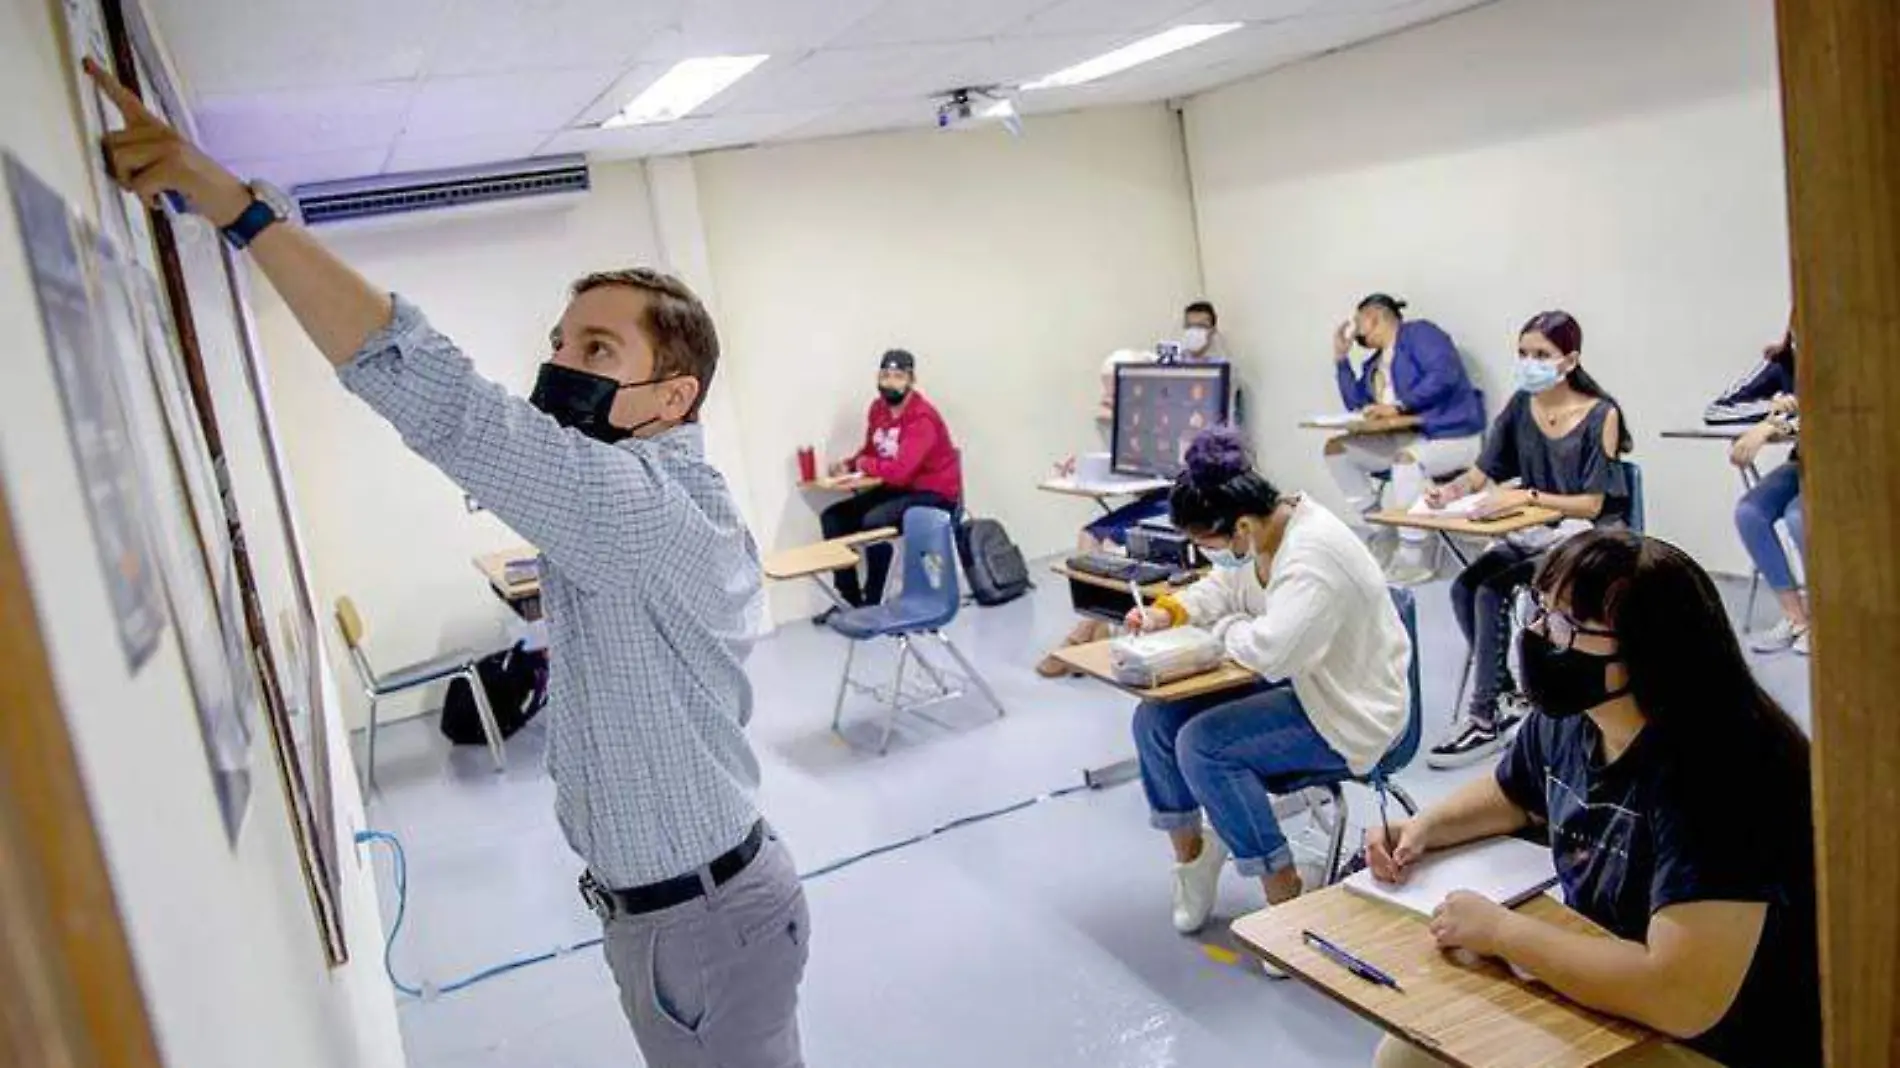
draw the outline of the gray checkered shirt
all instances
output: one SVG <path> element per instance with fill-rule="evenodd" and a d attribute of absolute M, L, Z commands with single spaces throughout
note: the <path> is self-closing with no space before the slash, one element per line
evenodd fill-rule
<path fill-rule="evenodd" d="M 548 767 L 557 788 L 557 815 L 571 845 L 603 882 L 619 889 L 691 872 L 739 843 L 759 816 L 754 801 L 760 770 L 742 730 L 752 714 L 752 691 L 742 663 L 754 636 L 748 620 L 762 583 L 757 549 L 721 474 L 704 460 L 701 429 L 691 425 L 609 446 L 558 426 L 551 418 L 477 374 L 466 357 L 413 306 L 397 297 L 394 317 L 338 372 L 343 384 L 393 425 L 408 445 L 542 551 L 542 601 L 550 629 L 551 673 Z"/>

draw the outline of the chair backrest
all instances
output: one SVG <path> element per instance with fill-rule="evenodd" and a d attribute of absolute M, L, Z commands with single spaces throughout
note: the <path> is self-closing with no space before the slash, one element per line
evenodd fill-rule
<path fill-rule="evenodd" d="M 911 508 L 904 514 L 903 527 L 904 554 L 903 587 L 899 600 L 908 608 L 916 610 L 929 628 L 941 627 L 955 618 L 960 604 L 954 524 L 950 513 L 934 508 Z"/>
<path fill-rule="evenodd" d="M 1382 775 L 1394 774 L 1405 767 L 1415 758 L 1422 739 L 1422 684 L 1415 596 L 1410 589 L 1399 587 L 1387 588 L 1405 630 L 1410 651 L 1408 672 L 1409 706 L 1406 726 L 1399 738 L 1379 762 L 1375 773 Z"/>
<path fill-rule="evenodd" d="M 1646 533 L 1646 511 L 1644 501 L 1642 469 L 1638 462 L 1623 461 L 1630 498 L 1627 521 L 1630 529 L 1639 534 Z"/>
<path fill-rule="evenodd" d="M 335 617 L 339 631 L 343 637 L 353 668 L 357 673 L 361 684 L 368 688 L 374 688 L 376 676 L 362 648 L 365 628 L 359 613 L 351 598 L 343 595 L 335 603 Z"/>

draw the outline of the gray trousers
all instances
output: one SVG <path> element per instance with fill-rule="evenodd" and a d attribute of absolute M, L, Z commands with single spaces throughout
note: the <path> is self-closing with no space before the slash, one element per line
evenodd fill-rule
<path fill-rule="evenodd" d="M 649 1068 L 801 1068 L 803 1063 L 796 1017 L 797 993 L 808 956 L 809 913 L 790 853 L 768 829 L 768 839 L 745 871 L 707 896 L 657 913 L 617 916 L 605 925 L 604 952 L 640 1049 Z"/>

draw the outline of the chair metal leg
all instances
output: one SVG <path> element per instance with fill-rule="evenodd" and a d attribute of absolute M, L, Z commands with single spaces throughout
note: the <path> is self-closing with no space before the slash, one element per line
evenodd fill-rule
<path fill-rule="evenodd" d="M 906 637 L 899 637 L 899 654 L 894 673 L 891 697 L 887 707 L 884 728 L 878 752 L 880 756 L 886 754 L 894 731 L 894 727 L 901 707 L 904 669 L 911 654 L 910 638 Z"/>
<path fill-rule="evenodd" d="M 1475 666 L 1475 643 L 1468 643 L 1467 652 L 1461 672 L 1453 708 L 1451 721 L 1454 728 L 1463 721 L 1465 710 L 1465 700 Z"/>
<path fill-rule="evenodd" d="M 1742 631 L 1745 635 L 1753 633 L 1755 611 L 1761 579 L 1761 575 L 1758 569 L 1751 571 L 1751 575 L 1748 595 L 1742 623 Z"/>
<path fill-rule="evenodd" d="M 984 678 L 973 666 L 951 639 L 940 631 L 933 634 L 936 639 L 954 659 L 970 681 L 982 694 L 987 702 L 996 709 L 1000 718 L 1007 715 L 1005 707 Z"/>
<path fill-rule="evenodd" d="M 1324 874 L 1325 884 L 1330 885 L 1337 881 L 1349 821 L 1346 801 L 1342 787 L 1335 783 L 1326 787 L 1334 808 L 1335 818 L 1331 833 Z"/>
<path fill-rule="evenodd" d="M 1394 781 L 1387 779 L 1385 783 L 1385 789 L 1393 798 L 1397 800 L 1408 817 L 1415 817 L 1420 810 L 1416 802 L 1404 788 Z"/>
<path fill-rule="evenodd" d="M 366 781 L 369 794 L 373 794 L 377 791 L 376 778 L 376 743 L 378 728 L 378 701 L 376 697 L 370 696 L 366 767 Z"/>
<path fill-rule="evenodd" d="M 948 681 L 941 672 L 922 652 L 921 648 L 914 648 L 913 656 L 916 663 L 930 679 L 937 691 L 939 697 L 946 697 L 952 694 L 953 690 Z"/>
<path fill-rule="evenodd" d="M 500 729 L 484 686 L 473 664 L 457 674 L 468 682 L 472 696 L 497 774 L 504 771 L 506 766 L 504 745 Z"/>
<path fill-rule="evenodd" d="M 847 647 L 847 656 L 843 669 L 834 706 L 834 713 L 831 725 L 832 732 L 839 732 L 840 728 L 843 702 L 849 688 L 852 667 L 859 642 L 850 640 Z"/>

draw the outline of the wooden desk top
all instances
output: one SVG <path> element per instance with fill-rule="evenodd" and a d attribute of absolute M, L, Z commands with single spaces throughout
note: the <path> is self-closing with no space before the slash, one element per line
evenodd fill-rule
<path fill-rule="evenodd" d="M 1278 967 L 1308 983 L 1389 1032 L 1408 1039 L 1460 1068 L 1590 1068 L 1651 1040 L 1653 1036 L 1636 1024 L 1602 1016 L 1561 998 L 1544 986 L 1517 979 L 1506 965 L 1492 960 L 1465 965 L 1437 949 L 1424 920 L 1391 904 L 1367 899 L 1337 884 L 1235 921 L 1232 929 L 1240 941 Z M 1302 930 L 1311 930 L 1393 976 L 1404 989 L 1402 993 L 1362 980 L 1303 943 Z M 1539 895 L 1519 908 L 1522 912 L 1576 931 L 1603 934 L 1591 921 L 1548 896 Z"/>
<path fill-rule="evenodd" d="M 871 544 L 896 539 L 900 533 L 897 527 L 887 526 L 843 536 L 825 544 L 835 544 L 854 549 Z"/>
<path fill-rule="evenodd" d="M 854 567 L 860 559 L 856 549 L 839 541 L 825 541 L 775 552 L 766 556 L 763 562 L 763 573 L 768 579 L 779 580 L 794 579 Z"/>
<path fill-rule="evenodd" d="M 510 583 L 507 578 L 506 568 L 509 563 L 535 559 L 539 554 L 538 550 L 527 544 L 510 549 L 477 555 L 473 559 L 473 564 L 484 576 L 499 595 L 508 600 L 516 600 L 540 594 L 540 588 L 538 576 Z"/>
<path fill-rule="evenodd" d="M 1124 593 L 1128 591 L 1129 581 L 1115 579 L 1070 569 L 1065 564 L 1056 564 L 1051 567 L 1052 572 L 1075 582 Z M 1177 589 L 1166 580 L 1149 583 L 1141 588 L 1143 597 L 1150 602 Z"/>
<path fill-rule="evenodd" d="M 1365 517 L 1368 522 L 1395 527 L 1407 527 L 1480 537 L 1498 537 L 1520 530 L 1550 524 L 1564 517 L 1554 509 L 1535 506 L 1526 506 L 1511 515 L 1490 521 L 1479 521 L 1468 517 L 1389 510 L 1371 513 Z"/>
<path fill-rule="evenodd" d="M 1395 433 L 1412 430 L 1422 426 L 1422 417 L 1415 415 L 1401 415 L 1377 419 L 1358 419 L 1342 425 L 1309 420 L 1301 421 L 1300 428 L 1331 431 L 1349 436 L 1368 436 Z"/>
<path fill-rule="evenodd" d="M 1042 491 L 1063 495 L 1099 499 L 1125 496 L 1133 497 L 1172 487 L 1174 481 L 1165 479 L 1116 478 L 1098 483 L 1083 483 L 1072 477 L 1061 477 L 1043 481 L 1037 488 Z"/>
<path fill-rule="evenodd" d="M 1062 647 L 1052 653 L 1055 658 L 1083 673 L 1146 700 L 1171 701 L 1197 697 L 1258 682 L 1261 678 L 1257 674 L 1231 661 L 1225 661 L 1218 667 L 1205 673 L 1151 688 L 1136 687 L 1120 682 L 1114 677 L 1110 664 L 1108 640 L 1086 644 Z"/>
<path fill-rule="evenodd" d="M 809 491 L 856 493 L 879 488 L 883 485 L 882 480 L 860 474 L 848 474 L 841 476 L 822 475 L 811 481 L 802 483 L 800 488 Z"/>

